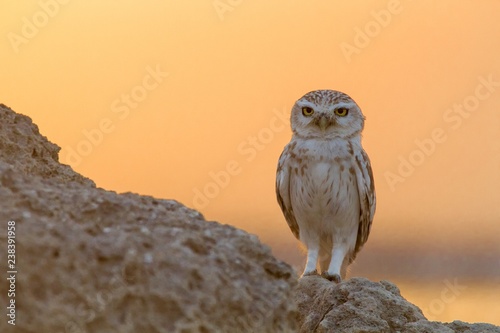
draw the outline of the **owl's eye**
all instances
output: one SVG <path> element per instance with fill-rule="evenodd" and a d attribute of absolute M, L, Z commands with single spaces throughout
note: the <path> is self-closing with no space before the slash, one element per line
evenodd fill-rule
<path fill-rule="evenodd" d="M 302 107 L 302 114 L 307 117 L 312 115 L 314 112 L 314 110 L 310 107 Z"/>
<path fill-rule="evenodd" d="M 335 109 L 334 112 L 337 115 L 341 117 L 344 117 L 348 115 L 349 110 L 346 108 L 337 108 L 339 109 Z"/>

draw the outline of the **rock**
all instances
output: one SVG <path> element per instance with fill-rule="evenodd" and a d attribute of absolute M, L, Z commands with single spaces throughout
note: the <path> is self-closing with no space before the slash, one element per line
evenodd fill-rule
<path fill-rule="evenodd" d="M 457 321 L 450 323 L 431 322 L 426 319 L 420 309 L 403 298 L 397 286 L 387 281 L 373 282 L 363 278 L 353 278 L 336 285 L 318 276 L 308 276 L 300 279 L 294 296 L 299 312 L 298 319 L 301 333 L 324 333 L 328 332 L 349 333 L 449 333 L 457 332 L 464 333 L 500 333 L 500 327 L 487 324 L 469 324 Z"/>
<path fill-rule="evenodd" d="M 28 117 L 19 115 L 4 106 L 0 106 L 0 219 L 1 223 L 0 252 L 5 253 L 8 221 L 15 221 L 16 240 L 16 278 L 15 283 L 16 327 L 8 325 L 5 314 L 0 322 L 0 332 L 175 332 L 181 333 L 198 332 L 296 332 L 296 307 L 290 300 L 297 278 L 291 267 L 273 257 L 269 248 L 261 244 L 257 237 L 227 225 L 205 221 L 201 214 L 173 200 L 162 200 L 130 193 L 122 194 L 95 188 L 94 183 L 58 162 L 58 147 L 39 134 L 38 129 Z M 11 298 L 5 297 L 10 286 L 4 282 L 0 286 L 0 306 L 5 310 Z M 2 255 L 2 270 L 5 274 L 6 256 Z"/>
<path fill-rule="evenodd" d="M 378 283 L 356 277 L 336 285 L 318 276 L 309 276 L 299 280 L 290 266 L 274 258 L 269 248 L 261 244 L 257 237 L 227 225 L 206 221 L 200 213 L 177 202 L 129 193 L 121 194 L 96 188 L 93 182 L 58 162 L 59 147 L 49 142 L 28 117 L 17 114 L 0 103 L 0 247 L 2 272 L 16 269 L 15 283 L 0 283 L 0 306 L 4 309 L 15 299 L 16 326 L 11 326 L 5 317 L 0 322 L 0 332 L 43 333 L 113 332 L 198 333 L 220 332 L 291 333 L 299 332 L 376 333 L 500 333 L 500 328 L 489 324 L 470 324 L 457 321 L 450 323 L 429 322 L 419 308 L 404 299 L 395 285 L 384 280 Z M 15 221 L 16 267 L 6 269 L 7 227 L 8 221 Z M 16 296 L 4 297 L 13 290 Z"/>
<path fill-rule="evenodd" d="M 483 323 L 472 324 L 459 321 L 455 321 L 451 323 L 445 323 L 444 325 L 449 328 L 454 332 L 459 333 L 500 333 L 500 327 L 489 324 Z"/>
<path fill-rule="evenodd" d="M 58 154 L 61 148 L 47 140 L 47 138 L 41 135 L 37 125 L 33 123 L 29 117 L 16 113 L 3 104 L 0 104 L 0 160 L 11 165 L 18 171 L 27 175 L 58 179 L 63 182 L 73 181 L 82 184 L 95 187 L 95 183 L 89 179 L 75 172 L 68 166 L 59 163 Z"/>

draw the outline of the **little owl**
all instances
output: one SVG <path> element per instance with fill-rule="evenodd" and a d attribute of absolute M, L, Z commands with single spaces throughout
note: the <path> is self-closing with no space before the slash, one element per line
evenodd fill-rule
<path fill-rule="evenodd" d="M 292 233 L 307 247 L 307 259 L 305 269 L 302 276 L 317 274 L 318 258 L 322 276 L 337 283 L 345 278 L 347 269 L 367 240 L 375 211 L 376 202 L 373 177 L 369 159 L 361 144 L 361 135 L 364 125 L 364 117 L 358 105 L 347 95 L 339 91 L 327 90 L 316 90 L 308 93 L 298 100 L 292 108 L 291 117 L 292 139 L 285 147 L 279 159 L 276 182 L 277 199 Z"/>

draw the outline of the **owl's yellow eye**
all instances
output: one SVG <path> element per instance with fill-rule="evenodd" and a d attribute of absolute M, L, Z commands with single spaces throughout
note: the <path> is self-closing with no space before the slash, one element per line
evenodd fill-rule
<path fill-rule="evenodd" d="M 347 115 L 349 111 L 347 108 L 337 108 L 339 109 L 335 109 L 334 112 L 337 115 L 341 117 L 343 117 L 347 116 Z"/>
<path fill-rule="evenodd" d="M 312 115 L 314 112 L 314 110 L 310 107 L 302 107 L 302 114 L 307 117 Z"/>

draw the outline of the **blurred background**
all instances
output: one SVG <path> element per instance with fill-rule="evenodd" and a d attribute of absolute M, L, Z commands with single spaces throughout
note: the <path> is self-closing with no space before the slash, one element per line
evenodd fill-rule
<path fill-rule="evenodd" d="M 162 198 L 172 198 L 201 211 L 208 219 L 230 224 L 254 233 L 280 258 L 302 271 L 305 258 L 287 225 L 276 202 L 274 184 L 277 159 L 291 135 L 288 117 L 292 104 L 306 92 L 317 89 L 336 89 L 347 93 L 357 101 L 367 118 L 363 144 L 371 159 L 375 177 L 378 205 L 370 238 L 351 270 L 351 276 L 364 276 L 374 280 L 389 280 L 399 285 L 402 295 L 422 308 L 428 319 L 444 321 L 459 320 L 500 324 L 500 43 L 500 2 L 495 0 L 467 1 L 445 0 L 395 0 L 352 2 L 303 1 L 283 2 L 232 0 L 163 1 L 51 0 L 23 1 L 5 0 L 0 3 L 0 102 L 31 117 L 48 139 L 62 147 L 60 160 L 96 182 L 99 187 L 120 192 L 130 191 Z"/>

